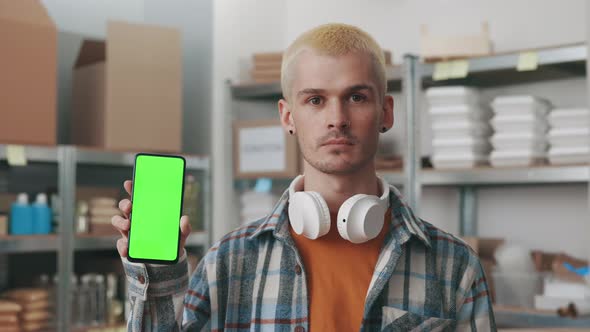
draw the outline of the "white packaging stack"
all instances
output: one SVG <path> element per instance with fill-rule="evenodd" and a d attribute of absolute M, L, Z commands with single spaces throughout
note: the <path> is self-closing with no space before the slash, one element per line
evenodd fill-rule
<path fill-rule="evenodd" d="M 586 108 L 573 108 L 567 109 L 556 109 L 552 111 L 548 118 L 551 126 L 548 136 L 550 145 L 549 156 L 549 160 L 551 164 L 571 164 L 588 163 L 590 160 L 590 110 Z"/>
<path fill-rule="evenodd" d="M 490 121 L 494 131 L 491 141 L 493 148 L 490 160 L 493 167 L 512 166 L 527 166 L 546 162 L 548 148 L 547 133 L 549 127 L 547 119 L 551 106 L 547 100 L 529 95 L 518 95 L 516 96 L 500 96 L 495 98 L 491 105 L 495 115 Z"/>
<path fill-rule="evenodd" d="M 566 307 L 571 303 L 573 303 L 579 311 L 582 310 L 587 311 L 590 306 L 590 288 L 586 282 L 574 281 L 570 280 L 560 279 L 557 277 L 549 275 L 544 277 L 543 288 L 543 294 L 535 295 L 534 303 L 535 305 L 535 309 L 556 311 L 560 308 Z"/>
<path fill-rule="evenodd" d="M 491 147 L 489 139 L 492 133 L 492 129 L 489 124 L 491 114 L 490 110 L 480 105 L 479 90 L 462 86 L 453 87 L 441 87 L 431 88 L 426 91 L 433 135 L 433 150 L 432 163 L 435 168 L 443 169 L 458 168 L 469 168 L 487 164 Z"/>

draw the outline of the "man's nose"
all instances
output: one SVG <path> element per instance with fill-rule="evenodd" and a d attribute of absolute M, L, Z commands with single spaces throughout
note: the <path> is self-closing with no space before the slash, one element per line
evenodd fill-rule
<path fill-rule="evenodd" d="M 329 106 L 328 115 L 328 129 L 335 129 L 344 130 L 349 129 L 351 124 L 347 108 L 339 101 L 335 101 Z"/>

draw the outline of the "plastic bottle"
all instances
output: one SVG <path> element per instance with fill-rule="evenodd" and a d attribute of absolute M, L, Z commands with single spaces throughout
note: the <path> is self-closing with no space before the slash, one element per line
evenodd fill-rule
<path fill-rule="evenodd" d="M 99 274 L 95 276 L 96 294 L 96 322 L 100 325 L 107 323 L 107 311 L 106 304 L 107 306 L 106 296 L 106 292 L 105 277 Z"/>
<path fill-rule="evenodd" d="M 33 212 L 32 208 L 28 203 L 28 195 L 25 193 L 20 193 L 17 197 L 17 201 L 11 205 L 10 218 L 10 234 L 17 235 L 28 235 L 33 234 Z"/>
<path fill-rule="evenodd" d="M 33 234 L 47 234 L 51 233 L 52 229 L 52 214 L 51 209 L 48 205 L 47 200 L 47 195 L 43 193 L 39 193 L 36 198 L 36 202 L 32 205 L 33 213 Z"/>

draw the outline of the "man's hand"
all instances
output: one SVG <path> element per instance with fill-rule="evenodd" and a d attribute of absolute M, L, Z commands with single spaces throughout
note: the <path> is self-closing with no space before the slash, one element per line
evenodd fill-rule
<path fill-rule="evenodd" d="M 122 236 L 117 242 L 117 249 L 121 257 L 127 257 L 128 253 L 128 235 L 130 227 L 129 215 L 131 214 L 132 206 L 130 199 L 124 199 L 119 202 L 119 208 L 123 215 L 123 217 L 118 215 L 112 217 L 112 225 L 119 231 Z M 187 238 L 191 232 L 191 228 L 188 217 L 186 215 L 181 217 L 180 222 L 181 235 L 179 252 L 179 256 L 181 255 Z M 127 179 L 124 183 L 124 188 L 129 195 L 131 195 L 132 187 L 132 181 Z"/>

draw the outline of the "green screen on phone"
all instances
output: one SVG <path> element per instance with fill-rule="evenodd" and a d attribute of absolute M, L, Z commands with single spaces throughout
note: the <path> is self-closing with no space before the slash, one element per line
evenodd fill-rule
<path fill-rule="evenodd" d="M 145 154 L 137 154 L 135 162 L 132 192 L 132 209 L 130 217 L 131 225 L 129 236 L 129 249 L 128 256 L 131 261 L 149 261 L 163 263 L 177 261 L 178 257 L 180 230 L 180 218 L 182 209 L 183 189 L 185 166 L 185 161 L 183 157 Z"/>

